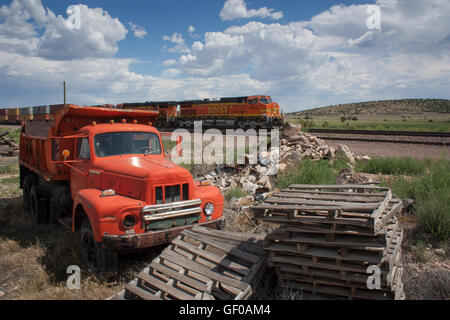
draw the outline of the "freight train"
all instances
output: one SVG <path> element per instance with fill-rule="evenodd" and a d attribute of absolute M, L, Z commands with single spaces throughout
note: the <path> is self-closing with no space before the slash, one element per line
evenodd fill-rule
<path fill-rule="evenodd" d="M 32 107 L 10 108 L 4 108 L 0 109 L 0 123 L 7 124 L 19 124 L 23 121 L 45 122 L 53 120 L 53 115 L 66 106 L 63 104 L 59 104 L 57 105 L 34 106 Z"/>
<path fill-rule="evenodd" d="M 202 121 L 203 127 L 231 128 L 240 128 L 244 129 L 251 128 L 270 128 L 281 127 L 284 122 L 278 103 L 272 101 L 271 96 L 259 95 L 251 96 L 222 98 L 215 100 L 206 99 L 200 100 L 172 101 L 150 101 L 139 103 L 124 103 L 116 105 L 111 105 L 91 106 L 94 107 L 103 107 L 127 109 L 136 109 L 153 110 L 159 112 L 159 117 L 155 125 L 157 127 L 183 127 L 185 128 L 194 127 L 194 121 Z M 17 108 L 0 109 L 0 123 L 15 124 L 19 124 L 23 121 L 31 121 L 40 122 L 53 120 L 53 115 L 65 105 L 53 105 Z"/>

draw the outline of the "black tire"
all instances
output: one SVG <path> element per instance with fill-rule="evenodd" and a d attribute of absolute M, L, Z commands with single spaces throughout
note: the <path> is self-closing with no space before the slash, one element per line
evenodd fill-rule
<path fill-rule="evenodd" d="M 49 202 L 49 223 L 57 223 L 60 218 L 69 214 L 71 214 L 71 209 L 70 188 L 63 186 L 59 186 L 52 190 Z"/>
<path fill-rule="evenodd" d="M 86 268 L 100 278 L 100 279 L 107 280 L 114 276 L 117 272 L 118 268 L 118 253 L 110 250 L 104 249 L 101 244 L 96 242 L 88 217 L 82 223 L 80 231 L 81 231 L 81 243 L 80 248 L 82 260 Z"/>
<path fill-rule="evenodd" d="M 37 225 L 44 224 L 48 222 L 48 215 L 46 203 L 42 198 L 41 192 L 38 184 L 36 182 L 31 188 L 29 196 L 29 206 L 30 204 L 29 210 L 31 217 L 32 223 Z"/>
<path fill-rule="evenodd" d="M 35 176 L 31 175 L 26 175 L 28 176 L 25 176 L 23 184 L 23 207 L 26 212 L 29 212 L 30 210 L 30 195 L 31 187 L 36 184 L 36 180 Z"/>

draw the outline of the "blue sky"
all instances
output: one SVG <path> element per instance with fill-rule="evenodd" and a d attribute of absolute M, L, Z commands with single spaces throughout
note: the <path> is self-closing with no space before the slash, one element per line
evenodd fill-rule
<path fill-rule="evenodd" d="M 61 99 L 61 80 L 67 80 L 69 102 L 80 104 L 114 103 L 153 100 L 167 100 L 269 94 L 288 112 L 318 106 L 359 101 L 404 98 L 450 98 L 450 5 L 448 1 L 392 0 L 362 1 L 216 0 L 116 1 L 14 0 L 0 2 L 0 106 L 7 107 L 58 103 Z M 68 7 L 73 5 L 81 11 L 80 30 L 70 30 L 66 24 Z M 369 28 L 367 20 L 372 15 L 367 11 L 369 6 L 379 8 L 380 28 Z"/>

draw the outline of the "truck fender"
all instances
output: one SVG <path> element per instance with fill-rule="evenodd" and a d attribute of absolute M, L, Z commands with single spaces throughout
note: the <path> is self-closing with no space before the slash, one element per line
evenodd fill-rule
<path fill-rule="evenodd" d="M 101 190 L 95 189 L 85 189 L 78 191 L 74 198 L 72 217 L 72 232 L 76 231 L 76 219 L 80 212 L 76 210 L 81 206 L 89 219 L 96 242 L 101 242 L 103 234 L 101 232 L 100 224 L 104 222 L 115 222 L 119 223 L 121 213 L 129 208 L 135 208 L 142 205 L 141 201 L 118 195 L 103 197 L 101 194 Z"/>
<path fill-rule="evenodd" d="M 223 196 L 218 188 L 214 186 L 203 186 L 195 185 L 194 194 L 194 198 L 201 198 L 202 202 L 201 206 L 202 208 L 209 202 L 213 203 L 215 207 L 215 210 L 211 218 L 215 220 L 221 217 L 223 212 L 224 197 Z M 202 220 L 199 222 L 205 222 L 206 220 L 204 215 L 202 212 Z"/>

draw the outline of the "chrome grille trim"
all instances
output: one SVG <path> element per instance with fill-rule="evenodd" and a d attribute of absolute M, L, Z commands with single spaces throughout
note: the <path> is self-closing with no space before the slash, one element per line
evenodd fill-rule
<path fill-rule="evenodd" d="M 170 203 L 165 204 L 149 205 L 143 207 L 142 209 L 142 213 L 144 213 L 153 212 L 154 214 L 159 211 L 164 211 L 192 206 L 197 206 L 201 204 L 201 199 L 195 199 L 193 200 L 189 200 Z"/>

